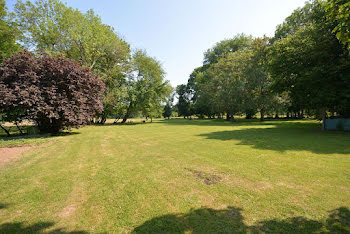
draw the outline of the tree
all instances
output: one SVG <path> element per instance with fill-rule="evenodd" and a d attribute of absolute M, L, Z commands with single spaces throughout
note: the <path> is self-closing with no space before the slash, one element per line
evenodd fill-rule
<path fill-rule="evenodd" d="M 219 59 L 219 61 L 211 66 L 208 71 L 211 76 L 214 77 L 212 86 L 216 87 L 215 94 L 215 98 L 222 104 L 223 108 L 223 112 L 227 114 L 227 120 L 234 120 L 234 115 L 240 113 L 244 109 L 245 99 L 249 97 L 246 95 L 247 87 L 247 81 L 250 75 L 252 63 L 251 62 L 253 54 L 251 50 L 245 49 L 247 50 L 240 50 L 233 53 L 229 53 L 226 57 Z"/>
<path fill-rule="evenodd" d="M 164 80 L 165 73 L 159 61 L 153 58 L 148 56 L 146 52 L 138 49 L 134 54 L 131 62 L 131 66 L 128 74 L 127 87 L 127 95 L 125 101 L 127 106 L 125 114 L 122 121 L 124 124 L 131 114 L 135 114 L 140 111 L 144 116 L 152 118 L 156 116 L 160 116 L 162 112 L 162 108 L 161 104 L 166 101 L 166 97 L 168 97 L 172 91 L 172 89 L 168 81 Z"/>
<path fill-rule="evenodd" d="M 342 43 L 346 45 L 350 48 L 350 2 L 347 0 L 328 0 L 327 2 L 326 9 L 328 16 L 328 17 L 331 21 L 336 22 L 336 25 L 332 32 L 335 32 L 337 37 Z"/>
<path fill-rule="evenodd" d="M 18 1 L 15 6 L 16 14 L 16 20 L 23 35 L 20 39 L 23 44 L 30 49 L 35 49 L 44 50 L 51 53 L 56 53 L 63 54 L 67 57 L 81 62 L 92 69 L 101 72 L 106 72 L 106 69 L 118 63 L 124 63 L 128 57 L 130 50 L 128 44 L 116 35 L 113 28 L 102 23 L 100 17 L 95 14 L 93 10 L 89 10 L 84 14 L 79 11 L 67 6 L 58 0 L 38 0 L 33 3 L 29 1 L 24 2 Z"/>
<path fill-rule="evenodd" d="M 24 119 L 32 121 L 36 123 L 41 133 L 55 133 L 61 130 L 88 124 L 96 114 L 102 112 L 103 108 L 101 98 L 104 87 L 103 82 L 87 68 L 81 66 L 77 63 L 61 56 L 53 56 L 43 53 L 36 56 L 28 51 L 24 51 L 12 56 L 1 65 L 0 72 L 0 112 L 5 114 L 5 121 L 18 121 Z"/>
<path fill-rule="evenodd" d="M 208 64 L 212 64 L 218 62 L 219 59 L 224 57 L 229 53 L 231 53 L 245 48 L 249 48 L 252 42 L 252 38 L 251 36 L 247 36 L 243 34 L 237 34 L 234 38 L 230 39 L 223 40 L 215 44 L 216 45 L 212 48 L 207 50 L 204 55 L 204 65 Z"/>
<path fill-rule="evenodd" d="M 264 36 L 263 38 L 257 38 L 253 40 L 252 46 L 252 50 L 253 56 L 251 61 L 251 66 L 249 66 L 249 71 L 246 72 L 250 75 L 247 81 L 247 95 L 246 100 L 248 101 L 245 105 L 248 110 L 252 114 L 257 108 L 260 112 L 260 120 L 264 122 L 264 116 L 266 112 L 271 110 L 273 105 L 277 103 L 277 99 L 276 95 L 271 92 L 271 83 L 272 83 L 270 75 L 268 71 L 268 52 L 270 44 L 268 37 Z"/>
<path fill-rule="evenodd" d="M 187 85 L 183 84 L 176 86 L 176 92 L 178 96 L 178 101 L 177 106 L 178 114 L 179 116 L 183 116 L 184 118 L 188 117 L 192 115 L 192 106 L 190 93 L 189 93 Z"/>
<path fill-rule="evenodd" d="M 173 94 L 168 100 L 165 106 L 164 105 L 163 113 L 163 117 L 166 118 L 170 119 L 170 118 L 172 114 L 172 107 L 173 109 L 172 105 L 174 97 Z"/>
<path fill-rule="evenodd" d="M 215 74 L 207 72 L 208 70 L 222 59 L 226 57 L 230 54 L 235 52 L 239 50 L 250 48 L 252 44 L 252 37 L 242 34 L 238 34 L 231 39 L 223 40 L 219 42 L 213 47 L 207 51 L 204 55 L 204 59 L 203 66 L 195 69 L 191 74 L 188 81 L 187 86 L 187 91 L 191 97 L 192 107 L 192 112 L 198 115 L 202 118 L 205 114 L 210 117 L 214 117 L 216 113 L 220 116 L 222 112 L 225 112 L 224 109 L 225 104 L 219 101 L 220 100 L 216 97 L 217 93 L 213 81 L 215 78 Z"/>
<path fill-rule="evenodd" d="M 95 14 L 93 10 L 89 10 L 84 14 L 70 7 L 58 0 L 39 0 L 34 2 L 28 1 L 24 2 L 18 1 L 15 7 L 16 13 L 16 21 L 20 29 L 23 33 L 19 40 L 30 50 L 43 50 L 51 54 L 61 54 L 91 68 L 93 72 L 102 78 L 107 88 L 103 101 L 104 107 L 104 111 L 99 115 L 100 119 L 99 123 L 104 123 L 107 117 L 123 114 L 124 107 L 121 100 L 125 99 L 126 93 L 126 79 L 125 75 L 128 69 L 128 63 L 130 56 L 130 47 L 126 42 L 118 37 L 113 28 L 102 23 L 101 18 Z"/>
<path fill-rule="evenodd" d="M 319 110 L 324 119 L 326 110 L 331 108 L 336 110 L 339 115 L 346 116 L 350 115 L 350 98 L 348 90 L 350 89 L 350 83 L 348 78 L 350 74 L 349 68 L 350 62 L 348 50 L 339 42 L 332 31 L 336 23 L 331 21 L 327 20 L 323 1 L 316 1 L 311 4 L 307 4 L 303 9 L 299 9 L 296 11 L 309 11 L 308 15 L 304 20 L 300 22 L 299 26 L 293 23 L 299 20 L 288 19 L 294 24 L 294 30 L 274 42 L 269 53 L 269 67 L 273 80 L 274 89 L 280 93 L 287 92 L 291 99 L 293 105 L 301 109 L 309 108 L 307 109 Z M 293 12 L 292 16 L 299 15 Z"/>
<path fill-rule="evenodd" d="M 4 0 L 0 0 L 0 63 L 6 58 L 11 55 L 17 52 L 19 48 L 19 46 L 16 42 L 16 37 L 17 39 L 18 33 L 17 28 L 16 28 L 14 23 L 9 19 L 7 11 Z"/>

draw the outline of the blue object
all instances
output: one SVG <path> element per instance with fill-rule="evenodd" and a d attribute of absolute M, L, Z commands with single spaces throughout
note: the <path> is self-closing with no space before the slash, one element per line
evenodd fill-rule
<path fill-rule="evenodd" d="M 337 118 L 335 119 L 326 119 L 325 122 L 325 130 L 337 130 L 346 131 L 350 131 L 350 119 L 342 118 Z"/>

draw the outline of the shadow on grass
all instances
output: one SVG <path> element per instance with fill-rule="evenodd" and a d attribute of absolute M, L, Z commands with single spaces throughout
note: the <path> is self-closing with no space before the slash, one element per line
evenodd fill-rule
<path fill-rule="evenodd" d="M 290 126 L 302 124 L 307 125 L 305 126 L 321 127 L 321 124 L 316 123 L 304 122 L 303 124 L 303 120 L 281 119 L 269 119 L 262 122 L 260 120 L 256 119 L 238 119 L 234 122 L 228 121 L 221 119 L 195 119 L 191 120 L 187 119 L 171 119 L 169 120 L 165 119 L 163 120 L 159 120 L 154 123 L 159 123 L 173 125 L 184 125 L 207 126 L 243 126 L 247 125 L 251 126 L 260 125 L 274 125 L 278 124 L 283 125 L 288 125 Z"/>
<path fill-rule="evenodd" d="M 9 204 L 0 203 L 0 210 L 3 209 L 7 208 L 9 205 Z"/>
<path fill-rule="evenodd" d="M 0 225 L 0 233 L 19 233 L 17 234 L 24 233 L 28 234 L 45 233 L 50 233 L 71 234 L 84 234 L 89 232 L 82 231 L 78 231 L 68 232 L 61 228 L 52 230 L 50 231 L 46 231 L 44 230 L 51 227 L 55 224 L 52 222 L 39 222 L 35 224 L 27 226 L 24 223 L 20 222 L 15 222 L 11 223 L 5 223 Z"/>
<path fill-rule="evenodd" d="M 185 233 L 189 232 L 194 233 L 275 233 L 330 233 L 350 233 L 350 210 L 345 207 L 341 207 L 335 210 L 331 211 L 329 216 L 326 221 L 308 219 L 304 217 L 293 217 L 281 220 L 275 219 L 263 221 L 251 226 L 245 224 L 243 214 L 242 216 L 240 208 L 230 207 L 226 209 L 220 210 L 216 210 L 208 208 L 204 208 L 193 210 L 185 214 L 171 214 L 158 217 L 152 219 L 135 228 L 132 233 Z"/>
<path fill-rule="evenodd" d="M 30 139 L 42 139 L 58 137 L 64 136 L 68 136 L 72 135 L 81 134 L 78 132 L 59 132 L 61 133 L 51 134 L 32 134 L 18 135 L 20 134 L 14 135 L 9 136 L 11 137 L 5 136 L 0 136 L 0 140 L 5 141 L 21 140 Z"/>
<path fill-rule="evenodd" d="M 4 223 L 0 224 L 0 233 L 10 233 L 8 234 L 16 233 L 20 234 L 24 233 L 28 234 L 47 233 L 68 234 L 84 234 L 89 232 L 83 231 L 76 231 L 70 232 L 66 231 L 62 228 L 58 228 L 50 231 L 45 231 L 45 229 L 52 227 L 56 223 L 52 222 L 38 222 L 34 224 L 30 225 L 27 225 L 23 222 L 6 222 L 8 223 Z M 0 209 L 4 209 L 8 207 L 9 205 L 10 204 L 6 204 L 0 203 Z"/>
<path fill-rule="evenodd" d="M 248 128 L 229 131 L 220 131 L 201 134 L 199 136 L 209 139 L 219 140 L 223 141 L 236 140 L 240 141 L 238 145 L 250 145 L 258 149 L 272 150 L 282 152 L 289 150 L 305 151 L 309 151 L 320 154 L 330 154 L 334 153 L 343 154 L 350 154 L 350 133 L 346 132 L 325 132 L 315 128 L 315 125 L 311 123 L 287 123 L 285 124 L 273 124 L 275 125 L 262 128 Z"/>

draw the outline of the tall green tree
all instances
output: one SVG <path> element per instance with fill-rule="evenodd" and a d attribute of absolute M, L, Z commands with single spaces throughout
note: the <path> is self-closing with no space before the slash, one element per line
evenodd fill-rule
<path fill-rule="evenodd" d="M 140 112 L 145 116 L 152 118 L 156 116 L 160 116 L 163 110 L 162 105 L 166 100 L 172 91 L 172 87 L 170 86 L 169 82 L 164 79 L 165 73 L 159 61 L 147 55 L 146 51 L 138 50 L 134 53 L 131 63 L 130 72 L 129 70 L 127 85 L 127 95 L 125 100 L 127 107 L 122 122 L 126 122 L 130 115 Z"/>
<path fill-rule="evenodd" d="M 168 118 L 168 120 L 171 116 L 173 111 L 173 105 L 174 97 L 175 93 L 171 94 L 167 100 L 166 105 L 164 107 L 163 112 L 163 116 L 164 118 Z"/>
<path fill-rule="evenodd" d="M 216 87 L 213 82 L 215 78 L 215 73 L 208 72 L 208 70 L 222 59 L 226 57 L 230 54 L 243 49 L 251 48 L 252 42 L 252 37 L 243 34 L 239 34 L 230 39 L 224 40 L 217 43 L 212 48 L 208 49 L 204 55 L 204 59 L 203 66 L 195 69 L 190 76 L 187 85 L 187 90 L 192 98 L 193 108 L 194 113 L 202 117 L 206 115 L 210 117 L 216 114 L 220 116 L 223 111 L 224 113 L 224 104 L 220 102 L 217 96 Z"/>
<path fill-rule="evenodd" d="M 219 59 L 224 57 L 228 54 L 237 51 L 241 49 L 250 47 L 252 42 L 252 38 L 251 36 L 247 36 L 244 34 L 238 34 L 231 39 L 229 39 L 223 40 L 215 44 L 215 46 L 210 49 L 207 50 L 204 55 L 204 64 L 212 64 L 218 62 Z"/>
<path fill-rule="evenodd" d="M 19 32 L 15 24 L 11 19 L 9 16 L 4 0 L 0 0 L 0 63 L 7 57 L 17 52 L 20 48 L 18 43 L 16 43 L 16 40 L 19 34 Z"/>
<path fill-rule="evenodd" d="M 336 22 L 335 28 L 334 28 L 333 32 L 335 32 L 337 37 L 339 40 L 350 48 L 350 1 L 346 0 L 328 0 L 326 6 L 327 13 L 330 20 Z"/>
<path fill-rule="evenodd" d="M 292 101 L 293 105 L 297 105 L 301 108 L 318 109 L 325 119 L 325 111 L 332 109 L 344 116 L 348 116 L 350 112 L 349 104 L 350 102 L 349 95 L 350 83 L 349 77 L 350 73 L 349 68 L 350 62 L 348 50 L 340 43 L 332 31 L 337 23 L 327 20 L 325 9 L 325 2 L 321 1 L 315 1 L 311 4 L 307 4 L 304 8 L 296 10 L 288 19 L 284 24 L 289 24 L 293 26 L 293 30 L 286 33 L 284 37 L 276 40 L 272 46 L 269 55 L 269 66 L 274 84 L 274 89 L 280 92 L 287 92 Z M 302 20 L 293 18 L 307 11 L 308 13 Z M 299 26 L 294 23 L 300 21 Z"/>
<path fill-rule="evenodd" d="M 270 39 L 265 36 L 262 38 L 257 38 L 253 40 L 252 47 L 252 58 L 250 62 L 249 70 L 246 71 L 249 75 L 247 80 L 246 95 L 247 95 L 245 107 L 248 108 L 247 113 L 253 114 L 255 109 L 260 112 L 260 120 L 263 121 L 265 114 L 273 109 L 274 103 L 276 107 L 277 100 L 277 96 L 271 90 L 271 83 L 272 83 L 270 75 L 268 71 L 268 52 L 270 44 Z"/>
<path fill-rule="evenodd" d="M 18 1 L 15 7 L 16 15 L 16 21 L 20 29 L 23 33 L 20 39 L 23 44 L 29 49 L 34 50 L 43 50 L 51 54 L 62 54 L 67 57 L 75 60 L 90 68 L 103 79 L 108 90 L 104 98 L 104 110 L 101 116 L 100 122 L 103 123 L 108 116 L 121 114 L 123 106 L 121 101 L 126 94 L 126 79 L 125 75 L 129 65 L 130 51 L 128 43 L 118 37 L 113 28 L 102 23 L 101 18 L 91 10 L 84 13 L 70 7 L 58 0 L 38 0 L 34 2 L 28 1 L 24 2 Z"/>
<path fill-rule="evenodd" d="M 182 116 L 185 118 L 190 116 L 193 114 L 193 110 L 190 93 L 188 90 L 188 86 L 184 84 L 183 84 L 176 86 L 176 91 L 178 98 L 177 108 L 179 117 L 180 116 Z"/>
<path fill-rule="evenodd" d="M 93 10 L 83 13 L 68 6 L 58 0 L 38 0 L 34 2 L 29 1 L 23 2 L 19 0 L 15 6 L 16 20 L 23 34 L 21 41 L 28 49 L 43 50 L 53 53 L 58 53 L 63 54 L 67 57 L 81 62 L 92 69 L 101 72 L 105 72 L 112 65 L 125 62 L 130 51 L 128 44 L 117 36 L 113 28 L 102 23 L 101 18 L 95 14 Z"/>
<path fill-rule="evenodd" d="M 252 57 L 252 51 L 247 49 L 245 50 L 240 50 L 233 53 L 229 53 L 226 57 L 219 59 L 219 61 L 211 66 L 208 70 L 209 74 L 214 77 L 212 81 L 212 86 L 215 87 L 215 98 L 222 104 L 223 108 L 221 111 L 227 113 L 227 120 L 234 120 L 234 115 L 239 113 L 243 110 L 244 106 L 245 99 L 247 98 L 246 91 L 246 81 L 250 75 L 248 71 L 250 66 L 253 64 L 251 63 Z"/>

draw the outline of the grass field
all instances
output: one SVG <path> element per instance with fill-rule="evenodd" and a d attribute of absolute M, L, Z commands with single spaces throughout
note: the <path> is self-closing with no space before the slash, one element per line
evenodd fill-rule
<path fill-rule="evenodd" d="M 10 140 L 0 137 L 0 146 L 23 144 L 27 142 L 43 143 L 26 152 L 20 159 L 7 163 L 0 171 L 0 233 L 72 232 L 153 233 L 204 233 L 257 232 L 290 233 L 301 232 L 310 233 L 327 232 L 350 233 L 350 134 L 342 132 L 322 132 L 318 121 L 268 121 L 261 123 L 255 121 L 232 123 L 216 120 L 158 120 L 153 123 L 126 125 L 89 126 L 56 137 L 31 138 Z"/>

